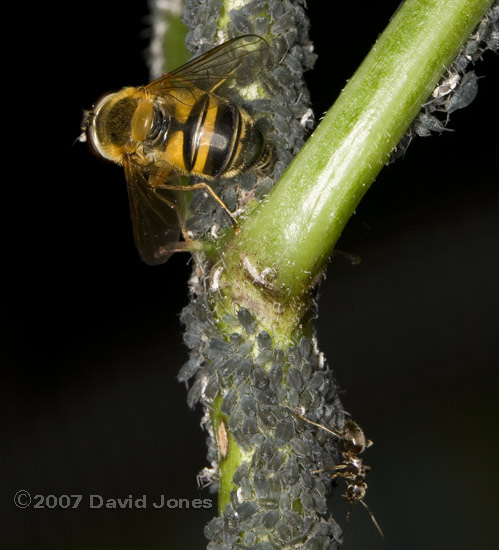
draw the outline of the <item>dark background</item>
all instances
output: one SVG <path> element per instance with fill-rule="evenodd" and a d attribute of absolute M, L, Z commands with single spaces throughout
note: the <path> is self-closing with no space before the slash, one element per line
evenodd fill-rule
<path fill-rule="evenodd" d="M 214 510 L 89 510 L 88 494 L 112 498 L 147 495 L 149 501 L 160 498 L 214 498 L 207 490 L 198 492 L 195 476 L 205 465 L 205 437 L 199 427 L 200 410 L 188 411 L 185 390 L 174 378 L 186 358 L 178 316 L 187 301 L 188 256 L 177 254 L 163 267 L 150 268 L 140 262 L 133 246 L 124 176 L 119 168 L 96 160 L 83 144 L 75 143 L 82 114 L 102 92 L 148 82 L 144 53 L 148 43 L 146 1 L 129 7 L 91 0 L 72 12 L 32 12 L 26 37 L 31 52 L 14 58 L 18 69 L 6 87 L 10 99 L 3 106 L 11 122 L 3 127 L 10 144 L 3 160 L 15 176 L 4 180 L 4 292 L 7 320 L 4 369 L 2 374 L 0 466 L 4 547 L 25 549 L 142 548 L 204 548 L 203 526 Z M 321 288 L 318 339 L 344 391 L 344 404 L 375 442 L 364 458 L 372 466 L 367 501 L 388 538 L 384 545 L 360 505 L 352 516 L 344 549 L 490 548 L 496 536 L 498 465 L 499 303 L 498 293 L 499 181 L 497 170 L 499 59 L 489 52 L 475 68 L 482 77 L 478 96 L 472 106 L 451 116 L 452 133 L 413 141 L 404 159 L 384 169 L 350 221 L 338 247 L 363 257 L 360 267 L 334 261 Z M 360 9 L 355 5 L 325 14 L 319 2 L 309 2 L 313 38 L 320 61 L 308 78 L 317 118 L 329 107 L 396 9 L 398 0 Z M 16 510 L 12 499 L 19 489 L 42 495 L 84 494 L 78 510 Z M 346 511 L 339 497 L 331 505 L 341 519 Z"/>

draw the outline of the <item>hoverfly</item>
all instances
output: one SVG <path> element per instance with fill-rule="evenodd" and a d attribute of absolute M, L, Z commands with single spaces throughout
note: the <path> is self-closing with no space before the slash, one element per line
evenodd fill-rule
<path fill-rule="evenodd" d="M 245 110 L 226 98 L 235 82 L 251 83 L 256 69 L 261 68 L 268 50 L 268 43 L 257 35 L 247 35 L 232 39 L 196 58 L 179 68 L 142 87 L 126 87 L 119 91 L 103 96 L 85 117 L 82 127 L 81 141 L 87 141 L 96 155 L 124 166 L 127 184 L 135 243 L 142 259 L 151 266 L 163 263 L 179 248 L 189 249 L 192 244 L 184 227 L 184 192 L 202 188 L 213 197 L 236 223 L 227 207 L 206 182 L 182 186 L 182 176 L 198 175 L 209 181 L 221 177 L 231 177 L 248 170 L 262 167 L 270 163 L 271 153 L 264 136 L 251 117 Z M 177 243 L 181 230 L 186 243 Z"/>

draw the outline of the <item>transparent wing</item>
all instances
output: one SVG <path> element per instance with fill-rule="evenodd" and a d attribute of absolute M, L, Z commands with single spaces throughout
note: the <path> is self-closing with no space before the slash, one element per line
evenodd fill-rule
<path fill-rule="evenodd" d="M 152 94 L 165 98 L 169 97 L 188 105 L 195 105 L 206 92 L 211 93 L 217 92 L 226 98 L 228 89 L 235 85 L 244 86 L 254 81 L 257 70 L 261 70 L 265 63 L 268 55 L 268 44 L 264 39 L 256 35 L 245 35 L 228 41 L 185 64 L 171 73 L 167 73 L 144 87 Z"/>
<path fill-rule="evenodd" d="M 180 176 L 168 172 L 166 168 L 161 171 L 142 166 L 129 158 L 125 158 L 124 165 L 128 191 L 135 244 L 143 261 L 150 265 L 158 265 L 166 262 L 173 253 L 178 241 L 184 212 L 184 192 L 178 191 L 155 189 L 154 185 L 159 181 L 163 183 L 175 183 L 180 185 Z"/>

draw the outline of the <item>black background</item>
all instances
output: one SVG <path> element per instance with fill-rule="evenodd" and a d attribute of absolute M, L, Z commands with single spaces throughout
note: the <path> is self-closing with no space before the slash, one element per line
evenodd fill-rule
<path fill-rule="evenodd" d="M 4 166 L 4 291 L 7 320 L 4 369 L 2 378 L 0 471 L 5 548 L 38 549 L 79 548 L 204 548 L 203 526 L 215 510 L 89 510 L 88 496 L 95 493 L 107 498 L 147 495 L 149 502 L 159 498 L 214 498 L 207 490 L 198 492 L 195 475 L 206 464 L 204 435 L 199 427 L 200 410 L 188 411 L 185 388 L 174 379 L 186 356 L 178 316 L 187 301 L 188 256 L 177 254 L 163 267 L 150 268 L 140 262 L 133 246 L 124 176 L 121 169 L 95 159 L 84 144 L 76 143 L 82 112 L 103 92 L 146 82 L 147 4 L 139 1 L 132 6 L 90 0 L 73 11 L 30 11 L 30 24 L 21 31 L 29 52 L 12 55 L 16 68 L 6 87 Z M 353 513 L 344 549 L 490 548 L 496 528 L 498 479 L 497 454 L 499 337 L 498 298 L 499 177 L 497 172 L 499 59 L 489 52 L 475 68 L 480 77 L 479 95 L 471 107 L 453 114 L 450 126 L 456 131 L 413 141 L 405 158 L 383 170 L 343 234 L 338 248 L 362 256 L 360 267 L 334 261 L 321 288 L 318 340 L 344 390 L 344 404 L 376 443 L 364 456 L 372 468 L 367 499 L 388 539 L 383 545 L 361 506 Z M 311 33 L 320 60 L 308 78 L 317 119 L 328 108 L 396 9 L 399 0 L 361 9 L 356 5 L 324 13 L 324 3 L 310 2 Z M 19 489 L 42 495 L 83 494 L 78 510 L 16 510 L 12 498 Z M 338 497 L 331 503 L 341 519 L 346 509 Z"/>

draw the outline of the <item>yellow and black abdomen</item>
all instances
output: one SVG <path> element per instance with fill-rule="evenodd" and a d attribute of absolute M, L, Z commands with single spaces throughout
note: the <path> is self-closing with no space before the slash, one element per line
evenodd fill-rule
<path fill-rule="evenodd" d="M 182 173 L 204 176 L 212 180 L 222 176 L 231 177 L 257 165 L 266 150 L 265 139 L 248 114 L 234 104 L 209 94 L 202 94 L 192 107 L 177 101 L 176 116 L 168 116 L 162 111 L 161 106 L 156 107 L 155 118 L 146 148 L 157 151 L 160 158 L 164 160 L 176 170 Z"/>
<path fill-rule="evenodd" d="M 206 93 L 193 108 L 194 115 L 189 116 L 184 126 L 183 155 L 186 170 L 190 173 L 216 178 L 228 171 L 236 156 L 237 148 L 242 131 L 243 121 L 238 109 L 232 103 L 219 101 Z"/>
<path fill-rule="evenodd" d="M 235 175 L 255 165 L 261 159 L 265 146 L 264 137 L 246 113 L 231 102 L 223 101 L 206 94 L 192 110 L 197 114 L 189 117 L 185 125 L 183 146 L 185 167 L 189 173 L 204 175 L 210 178 Z"/>
<path fill-rule="evenodd" d="M 182 123 L 177 119 L 173 124 L 176 128 L 171 130 L 181 132 L 182 136 L 177 135 L 177 147 L 180 147 L 180 136 L 182 147 L 182 164 L 178 166 L 184 171 L 190 174 L 202 175 L 211 179 L 223 176 L 232 176 L 248 169 L 256 164 L 262 156 L 265 146 L 265 142 L 263 136 L 246 113 L 231 102 L 223 101 L 206 93 L 192 108 L 192 114 Z"/>

